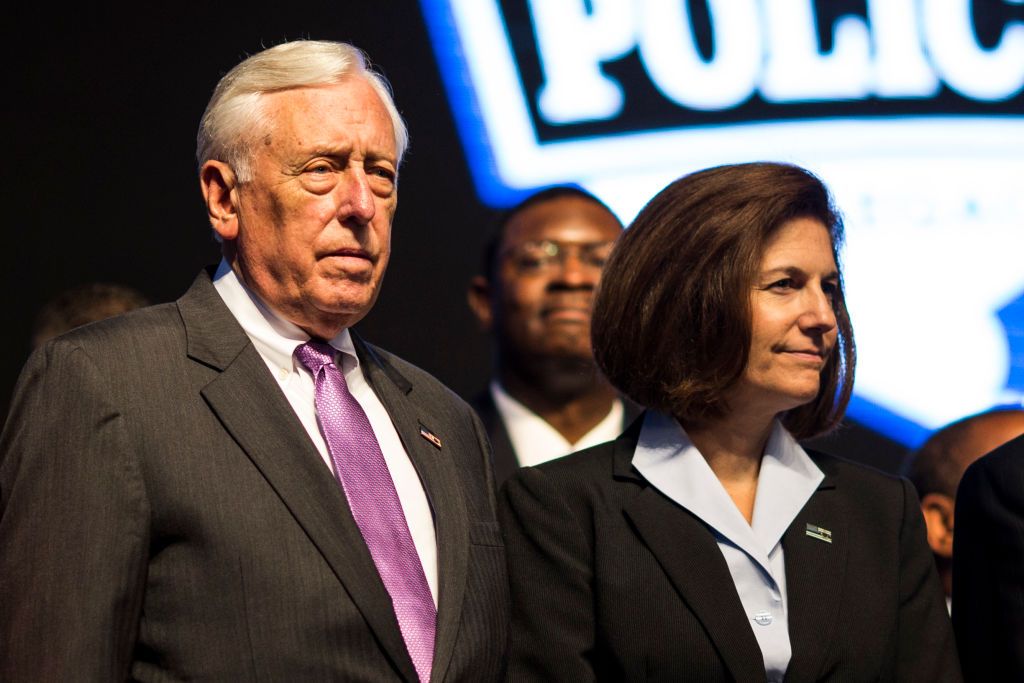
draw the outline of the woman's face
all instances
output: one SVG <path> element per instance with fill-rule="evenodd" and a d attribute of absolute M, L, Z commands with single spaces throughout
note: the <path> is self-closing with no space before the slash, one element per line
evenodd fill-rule
<path fill-rule="evenodd" d="M 749 358 L 743 376 L 728 398 L 733 411 L 777 414 L 813 400 L 819 392 L 821 372 L 836 343 L 837 327 L 834 306 L 839 286 L 838 270 L 833 255 L 830 234 L 822 222 L 812 218 L 797 218 L 783 224 L 770 237 L 751 291 L 752 333 Z"/>

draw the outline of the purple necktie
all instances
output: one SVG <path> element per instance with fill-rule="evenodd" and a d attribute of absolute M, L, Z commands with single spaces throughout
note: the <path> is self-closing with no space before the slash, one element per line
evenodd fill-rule
<path fill-rule="evenodd" d="M 390 596 L 403 638 L 420 680 L 425 683 L 429 680 L 432 664 L 436 624 L 436 611 L 422 565 L 412 539 L 394 484 L 377 440 L 365 412 L 350 392 L 344 376 L 334 363 L 334 348 L 322 342 L 311 341 L 296 348 L 295 356 L 312 373 L 315 383 L 315 403 L 320 427 L 335 467 L 336 474 L 380 576 Z"/>

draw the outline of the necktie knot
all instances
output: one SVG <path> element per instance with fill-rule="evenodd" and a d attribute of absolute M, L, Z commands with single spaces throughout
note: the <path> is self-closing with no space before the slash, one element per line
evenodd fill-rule
<path fill-rule="evenodd" d="M 296 357 L 315 377 L 323 366 L 334 363 L 334 349 L 327 343 L 312 340 L 297 347 L 294 353 Z"/>

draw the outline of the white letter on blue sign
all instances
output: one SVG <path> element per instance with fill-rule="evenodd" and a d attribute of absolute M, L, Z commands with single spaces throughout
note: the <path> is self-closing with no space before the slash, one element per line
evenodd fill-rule
<path fill-rule="evenodd" d="M 588 14 L 583 0 L 530 0 L 545 83 L 539 93 L 538 105 L 541 113 L 549 123 L 560 124 L 612 118 L 622 110 L 623 98 L 621 85 L 601 72 L 600 63 L 619 57 L 635 46 L 634 17 L 630 0 L 591 0 L 592 12 Z"/>
<path fill-rule="evenodd" d="M 868 95 L 870 83 L 870 51 L 868 30 L 862 17 L 845 16 L 837 20 L 833 28 L 834 36 L 831 53 L 821 54 L 814 12 L 810 0 L 765 0 L 765 18 L 768 34 L 769 53 L 761 90 L 767 100 L 776 102 L 841 99 L 859 99 Z"/>
<path fill-rule="evenodd" d="M 972 99 L 996 101 L 1013 97 L 1024 85 L 1024 22 L 1016 21 L 1007 23 L 998 45 L 989 51 L 978 44 L 974 31 L 969 0 L 924 0 L 923 7 L 926 42 L 935 65 L 942 78 L 951 88 Z M 1021 4 L 1020 0 L 1008 0 L 1008 4 Z"/>
<path fill-rule="evenodd" d="M 687 3 L 681 0 L 643 0 L 639 28 L 640 56 L 653 82 L 661 92 L 679 105 L 699 110 L 719 110 L 739 105 L 753 93 L 762 58 L 762 42 L 758 25 L 759 13 L 754 0 L 708 0 L 708 7 L 712 25 L 713 55 L 710 60 L 704 60 L 697 47 Z"/>
<path fill-rule="evenodd" d="M 870 0 L 868 4 L 868 18 L 874 49 L 873 76 L 875 94 L 884 97 L 930 97 L 935 95 L 939 87 L 939 80 L 924 54 L 921 44 L 921 31 L 916 12 L 917 0 Z"/>

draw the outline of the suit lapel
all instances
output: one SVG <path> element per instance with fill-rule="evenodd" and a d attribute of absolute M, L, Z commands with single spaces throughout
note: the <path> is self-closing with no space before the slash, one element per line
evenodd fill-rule
<path fill-rule="evenodd" d="M 625 513 L 635 526 L 641 539 L 651 551 L 686 604 L 703 625 L 734 679 L 744 681 L 765 680 L 765 673 L 760 648 L 744 615 L 744 611 L 726 563 L 713 536 L 700 521 L 652 487 L 648 486 L 625 506 Z M 641 426 L 638 421 L 625 435 L 616 441 L 616 472 L 621 476 L 640 478 L 629 464 Z"/>
<path fill-rule="evenodd" d="M 489 389 L 485 389 L 482 393 L 475 398 L 472 404 L 481 420 L 488 434 L 492 449 L 492 463 L 496 485 L 499 486 L 519 469 L 519 464 L 510 439 L 507 429 L 494 401 Z"/>
<path fill-rule="evenodd" d="M 439 585 L 437 630 L 431 680 L 440 681 L 444 678 L 454 650 L 461 614 L 467 576 L 469 540 L 469 530 L 464 500 L 459 488 L 459 476 L 454 459 L 447 451 L 449 440 L 440 427 L 448 423 L 431 415 L 427 406 L 412 399 L 413 385 L 380 355 L 353 332 L 352 336 L 365 377 L 387 410 L 403 444 L 419 475 L 434 514 L 437 548 Z M 436 437 L 441 446 L 429 437 Z"/>
<path fill-rule="evenodd" d="M 200 392 L 230 434 L 269 483 L 328 563 L 398 671 L 409 681 L 418 680 L 400 632 L 390 600 L 342 492 L 323 462 L 291 407 L 259 355 L 219 297 L 206 274 L 202 274 L 178 303 L 187 334 L 189 357 L 222 372 Z"/>
<path fill-rule="evenodd" d="M 826 471 L 824 480 L 783 536 L 783 543 L 786 571 L 789 632 L 793 655 L 787 670 L 786 681 L 814 681 L 824 665 L 823 658 L 833 637 L 845 571 L 848 546 L 845 514 L 835 489 L 835 479 Z M 815 529 L 829 530 L 832 542 L 821 540 L 820 536 L 829 536 Z"/>

